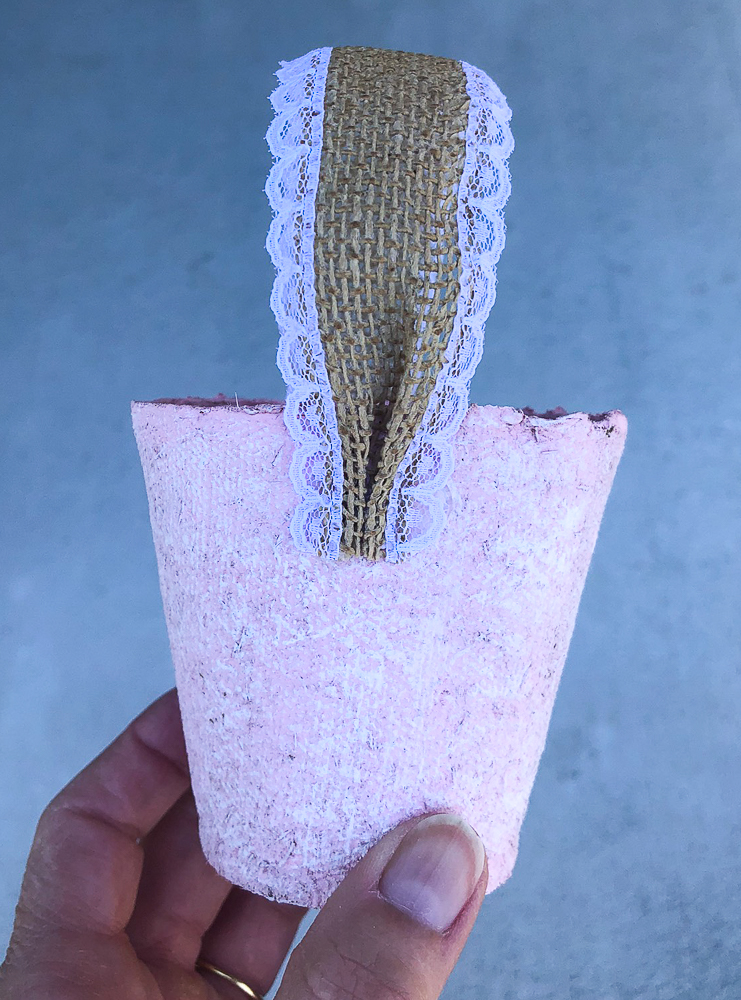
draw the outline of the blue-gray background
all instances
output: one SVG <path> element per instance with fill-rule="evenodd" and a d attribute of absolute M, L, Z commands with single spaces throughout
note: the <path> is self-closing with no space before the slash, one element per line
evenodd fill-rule
<path fill-rule="evenodd" d="M 498 82 L 513 108 L 513 193 L 507 209 L 508 233 L 485 353 L 472 385 L 472 402 L 596 411 L 619 407 L 629 419 L 627 445 L 605 513 L 511 880 L 489 897 L 444 995 L 467 998 L 737 998 L 741 976 L 741 808 L 739 801 L 741 457 L 741 10 L 735 0 L 456 1 L 304 0 L 249 4 L 238 0 L 5 0 L 2 6 L 0 336 L 2 340 L 2 672 L 0 678 L 0 932 L 6 937 L 35 821 L 48 799 L 144 706 L 173 683 L 143 482 L 129 419 L 129 400 L 192 394 L 284 395 L 275 360 L 277 332 L 268 301 L 274 270 L 263 245 L 271 214 L 262 188 L 271 162 L 265 138 L 277 65 L 320 45 L 366 45 L 443 55 L 479 64 Z"/>

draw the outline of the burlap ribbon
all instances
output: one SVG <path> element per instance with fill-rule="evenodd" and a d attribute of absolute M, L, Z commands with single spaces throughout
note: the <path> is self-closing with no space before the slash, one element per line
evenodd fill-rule
<path fill-rule="evenodd" d="M 314 263 L 317 313 L 342 443 L 344 478 L 342 552 L 374 559 L 384 558 L 386 510 L 394 475 L 424 414 L 452 331 L 459 286 L 460 255 L 456 217 L 458 184 L 463 170 L 469 101 L 461 62 L 441 57 L 361 47 L 332 48 L 325 93 L 323 142 L 317 195 Z"/>

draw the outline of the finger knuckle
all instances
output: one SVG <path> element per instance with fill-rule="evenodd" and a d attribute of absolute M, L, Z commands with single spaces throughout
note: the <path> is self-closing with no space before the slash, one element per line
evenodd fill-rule
<path fill-rule="evenodd" d="M 296 995 L 297 1000 L 421 1000 L 420 992 L 413 985 L 410 967 L 396 954 L 366 945 L 347 945 L 328 937 L 322 954 L 309 961 L 301 961 L 297 969 L 299 985 Z"/>

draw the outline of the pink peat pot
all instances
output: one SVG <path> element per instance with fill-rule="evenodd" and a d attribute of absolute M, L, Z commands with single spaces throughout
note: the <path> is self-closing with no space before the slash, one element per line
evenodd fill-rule
<path fill-rule="evenodd" d="M 215 870 L 238 885 L 279 901 L 319 908 L 369 847 L 402 819 L 447 810 L 464 816 L 482 837 L 489 860 L 489 893 L 509 878 L 599 527 L 625 441 L 628 424 L 622 412 L 539 416 L 509 407 L 470 405 L 455 438 L 455 466 L 447 486 L 447 526 L 433 545 L 399 563 L 352 558 L 332 560 L 298 550 L 289 531 L 297 497 L 288 474 L 293 445 L 278 401 L 229 402 L 222 399 L 132 403 L 133 422 L 146 483 L 156 556 L 204 850 Z"/>

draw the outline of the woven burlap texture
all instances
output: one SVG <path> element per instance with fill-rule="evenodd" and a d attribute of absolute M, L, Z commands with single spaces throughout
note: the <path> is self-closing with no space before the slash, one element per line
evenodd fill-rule
<path fill-rule="evenodd" d="M 469 100 L 461 62 L 434 56 L 362 47 L 341 47 L 332 49 L 326 84 L 322 151 L 317 195 L 314 255 L 317 315 L 342 444 L 344 479 L 341 553 L 377 560 L 384 558 L 386 511 L 395 473 L 425 413 L 452 332 L 459 290 L 460 254 L 456 214 L 458 186 L 463 169 Z"/>

